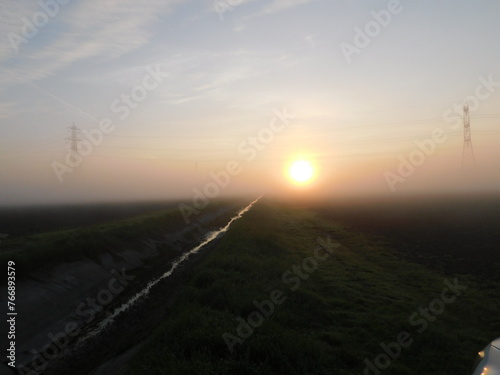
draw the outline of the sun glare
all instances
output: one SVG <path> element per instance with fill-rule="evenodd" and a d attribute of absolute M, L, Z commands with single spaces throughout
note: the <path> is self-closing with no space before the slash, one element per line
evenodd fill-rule
<path fill-rule="evenodd" d="M 289 176 L 295 183 L 302 184 L 308 183 L 312 178 L 314 173 L 314 169 L 310 163 L 304 160 L 300 160 L 293 162 L 289 170 Z"/>

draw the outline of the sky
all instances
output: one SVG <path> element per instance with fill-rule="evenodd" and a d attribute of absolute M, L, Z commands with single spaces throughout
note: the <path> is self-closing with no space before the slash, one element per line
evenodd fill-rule
<path fill-rule="evenodd" d="M 420 192 L 499 191 L 500 53 L 500 2 L 492 0 L 387 0 L 146 0 L 141 2 L 128 0 L 0 0 L 0 204 L 12 204 L 185 198 L 202 201 L 229 194 L 320 195 L 393 195 Z M 301 159 L 308 161 L 314 169 L 313 179 L 305 184 L 294 183 L 286 173 L 292 162 Z M 463 103 L 469 104 L 474 168 L 469 150 L 464 161 Z"/>

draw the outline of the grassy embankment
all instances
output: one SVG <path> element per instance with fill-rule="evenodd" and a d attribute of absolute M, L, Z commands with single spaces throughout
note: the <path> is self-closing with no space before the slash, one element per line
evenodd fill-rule
<path fill-rule="evenodd" d="M 192 270 L 190 279 L 180 290 L 176 302 L 154 334 L 131 363 L 127 375 L 158 374 L 363 374 L 366 364 L 365 359 L 385 365 L 381 342 L 393 348 L 393 356 L 387 369 L 367 371 L 367 374 L 443 374 L 470 374 L 476 352 L 500 333 L 500 301 L 498 288 L 472 275 L 445 275 L 424 265 L 411 262 L 395 249 L 382 237 L 368 236 L 342 226 L 310 209 L 261 202 L 237 222 L 209 255 Z M 246 338 L 235 344 L 231 353 L 223 338 L 225 332 L 236 336 L 241 319 L 248 321 L 250 315 L 258 322 L 254 301 L 270 300 L 273 290 L 284 292 L 279 304 L 274 304 L 272 314 Z M 326 261 L 318 261 L 317 271 L 309 259 L 307 269 L 303 269 L 305 259 L 314 255 L 318 239 L 328 237 L 341 244 Z M 450 291 L 446 296 L 448 303 L 441 302 L 446 279 L 452 282 L 456 276 L 460 285 L 468 286 L 450 303 Z M 301 267 L 303 279 L 295 291 L 297 283 L 290 278 L 294 265 Z M 407 332 L 399 354 L 391 343 L 397 341 L 402 332 Z M 419 308 L 429 308 L 430 303 L 436 313 L 424 316 Z"/>
<path fill-rule="evenodd" d="M 111 220 L 101 223 L 73 228 L 7 237 L 1 240 L 0 253 L 0 263 L 5 265 L 7 261 L 15 261 L 19 279 L 25 277 L 37 269 L 52 267 L 62 263 L 86 259 L 98 260 L 99 255 L 105 252 L 118 251 L 127 248 L 135 248 L 144 246 L 143 240 L 162 240 L 166 233 L 172 233 L 186 228 L 184 220 L 177 206 L 167 209 L 116 220 Z M 218 201 L 212 203 L 202 211 L 202 214 L 210 213 L 220 208 L 231 208 L 230 212 L 209 222 L 210 227 L 217 227 L 225 223 L 243 203 L 234 201 Z M 186 234 L 185 240 L 197 242 L 195 230 Z M 49 217 L 46 219 L 55 221 L 56 218 Z M 176 251 L 171 251 L 172 255 L 177 255 Z M 196 218 L 192 217 L 194 223 Z"/>

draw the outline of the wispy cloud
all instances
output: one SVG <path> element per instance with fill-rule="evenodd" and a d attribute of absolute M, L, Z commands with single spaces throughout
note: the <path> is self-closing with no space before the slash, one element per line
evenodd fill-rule
<path fill-rule="evenodd" d="M 16 53 L 9 40 L 9 34 L 12 33 L 21 34 L 21 30 L 23 25 L 22 17 L 28 17 L 31 15 L 37 10 L 37 2 L 12 0 L 3 0 L 0 5 L 0 62 L 8 59 L 15 55 Z"/>
<path fill-rule="evenodd" d="M 263 5 L 262 9 L 257 13 L 252 15 L 251 17 L 259 16 L 266 14 L 272 14 L 312 2 L 317 1 L 323 1 L 321 0 L 275 0 L 271 1 L 260 1 Z M 234 4 L 230 1 L 220 0 L 220 3 L 224 4 L 230 12 L 231 11 L 238 7 L 238 8 L 248 3 L 253 3 L 259 0 L 240 0 Z M 215 5 L 219 2 L 215 1 L 212 1 L 211 11 L 218 12 Z"/>
<path fill-rule="evenodd" d="M 19 104 L 16 102 L 3 102 L 5 103 L 0 103 L 0 118 L 9 118 L 14 113 L 13 109 Z"/>
<path fill-rule="evenodd" d="M 197 99 L 201 97 L 199 96 L 183 97 L 179 97 L 175 98 L 175 95 L 168 95 L 173 98 L 172 99 L 168 99 L 165 101 L 167 104 L 177 106 Z"/>
<path fill-rule="evenodd" d="M 262 8 L 258 11 L 254 13 L 250 14 L 246 16 L 241 19 L 242 22 L 251 20 L 251 19 L 255 18 L 274 14 L 289 10 L 296 7 L 305 5 L 306 4 L 324 0 L 274 0 L 270 2 L 264 2 Z M 235 31 L 240 31 L 246 28 L 245 24 L 241 23 L 235 27 Z M 252 1 L 254 0 L 247 0 Z"/>
<path fill-rule="evenodd" d="M 12 75 L 3 78 L 1 83 L 6 84 L 22 81 L 30 81 L 46 78 L 63 68 L 82 60 L 93 58 L 103 61 L 119 57 L 148 43 L 153 34 L 153 29 L 160 16 L 169 13 L 182 0 L 146 0 L 139 2 L 131 0 L 88 0 L 62 7 L 57 20 L 51 19 L 45 28 L 53 27 L 52 32 L 46 34 L 43 38 L 35 37 L 29 41 L 29 48 L 22 52 L 22 56 L 16 57 L 8 40 L 0 46 L 0 59 L 5 60 L 11 67 Z M 19 23 L 9 23 L 5 20 L 12 18 L 21 20 L 22 17 L 30 18 L 29 14 L 36 10 L 25 8 L 16 7 L 9 1 L 9 15 L 3 13 L 0 19 L 3 25 L 1 30 L 5 33 L 14 30 L 20 31 Z M 44 33 L 45 29 L 40 29 L 38 33 Z"/>
<path fill-rule="evenodd" d="M 299 6 L 316 1 L 323 1 L 321 0 L 274 0 L 269 4 L 265 6 L 262 10 L 262 13 L 267 14 L 271 14 L 275 13 Z"/>

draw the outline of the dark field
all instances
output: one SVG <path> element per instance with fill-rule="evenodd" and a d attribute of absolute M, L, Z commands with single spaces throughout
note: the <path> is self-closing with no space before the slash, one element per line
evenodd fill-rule
<path fill-rule="evenodd" d="M 105 333 L 68 358 L 52 362 L 49 374 L 89 374 L 104 363 L 119 363 L 95 374 L 267 374 L 378 375 L 383 374 L 470 375 L 476 354 L 487 343 L 500 335 L 500 298 L 499 281 L 500 199 L 496 197 L 434 197 L 382 201 L 332 202 L 277 201 L 264 198 L 232 226 L 228 232 L 178 271 L 177 275 L 153 288 L 149 297 L 122 317 Z M 172 206 L 163 213 L 152 206 L 131 204 L 73 209 L 45 209 L 23 219 L 33 224 L 50 214 L 45 225 L 52 230 L 77 226 L 59 233 L 18 234 L 1 242 L 12 256 L 17 249 L 28 256 L 37 250 L 34 238 L 45 238 L 44 252 L 61 254 L 66 250 L 57 248 L 63 239 L 77 240 L 82 254 L 86 254 L 85 246 L 96 244 L 95 237 L 105 233 L 110 245 L 119 246 L 118 238 L 158 234 L 166 224 L 181 229 L 180 215 Z M 166 264 L 150 262 L 140 281 L 146 284 L 148 275 L 158 274 Z M 321 259 L 315 257 L 318 240 L 339 244 L 327 252 L 323 246 Z M 21 215 L 3 212 L 0 216 L 18 218 L 9 224 L 12 231 L 22 227 Z M 84 216 L 66 220 L 79 211 Z M 450 285 L 458 286 L 452 299 Z M 29 242 L 31 249 L 16 248 Z M 141 287 L 138 280 L 133 286 L 135 291 Z M 442 302 L 445 287 L 448 302 Z M 245 206 L 249 200 L 238 202 L 239 207 Z M 228 215 L 216 225 L 223 225 Z M 78 227 L 91 222 L 97 225 Z M 149 214 L 136 217 L 135 212 Z"/>
<path fill-rule="evenodd" d="M 66 205 L 38 206 L 8 207 L 0 207 L 0 233 L 7 234 L 12 237 L 50 231 L 68 229 L 103 223 L 109 221 L 123 219 L 151 212 L 155 212 L 175 207 L 177 206 L 178 202 L 171 202 L 117 203 L 102 203 Z"/>
<path fill-rule="evenodd" d="M 343 204 L 337 203 L 330 207 L 323 204 L 312 205 L 326 218 L 343 222 L 360 232 L 383 236 L 390 241 L 393 247 L 401 252 L 410 260 L 423 263 L 444 273 L 472 273 L 490 280 L 500 281 L 500 196 L 491 194 L 479 197 L 475 196 L 424 196 L 407 199 L 351 202 Z"/>

